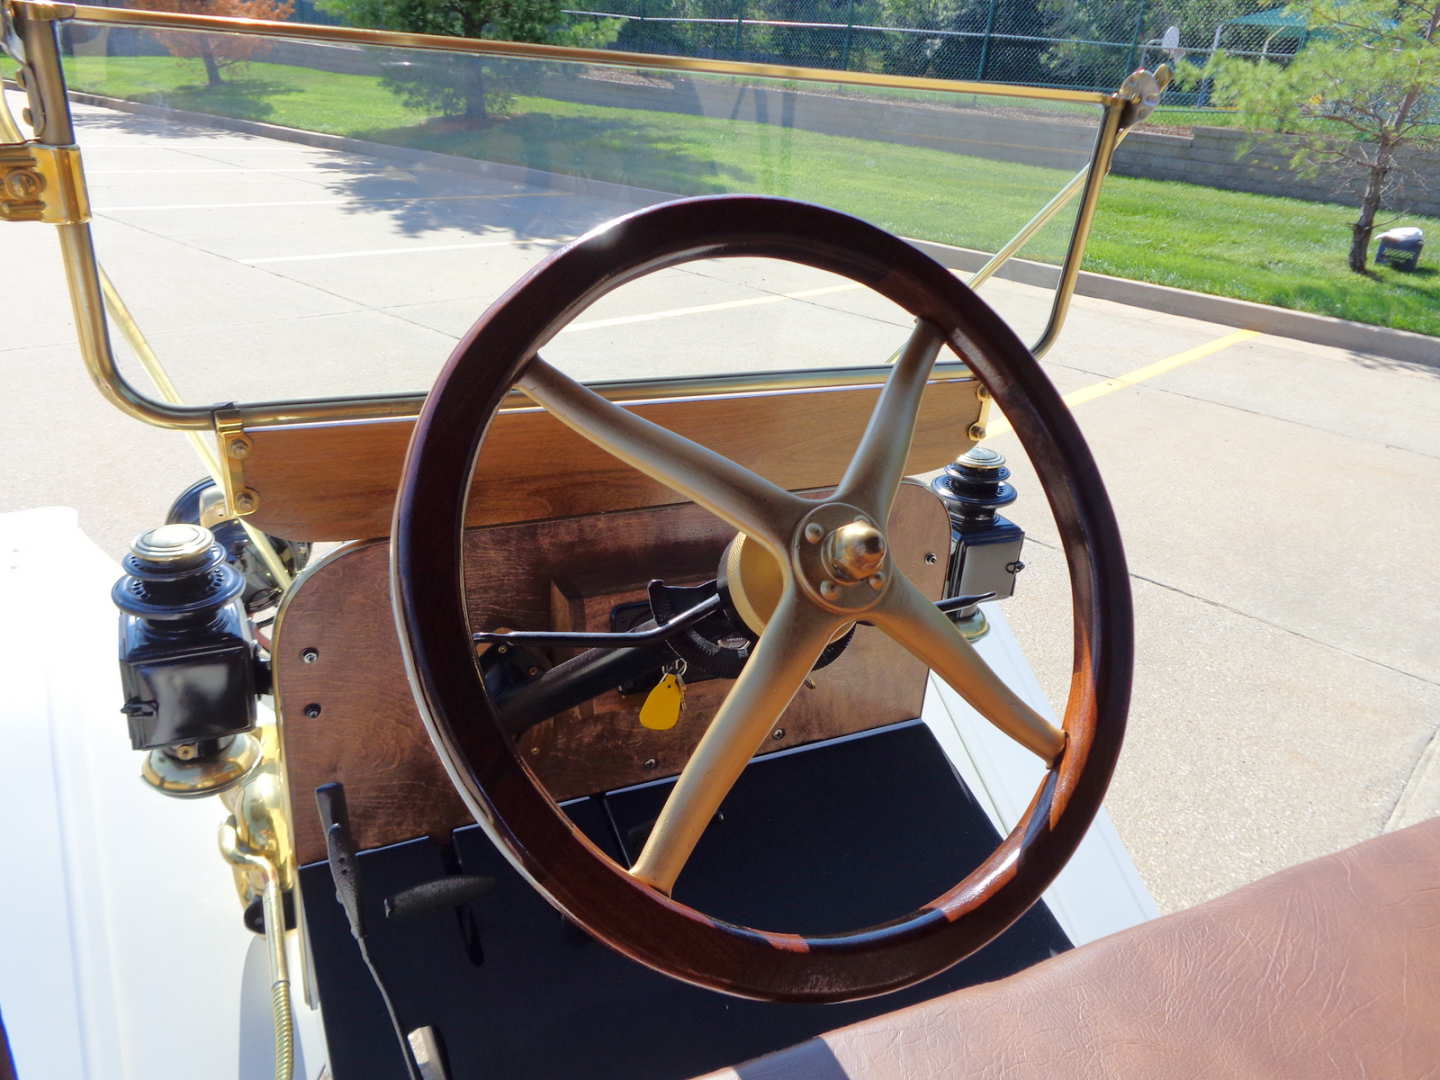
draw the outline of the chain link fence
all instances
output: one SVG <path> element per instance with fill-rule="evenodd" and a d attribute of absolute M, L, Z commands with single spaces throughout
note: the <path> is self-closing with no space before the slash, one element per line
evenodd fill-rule
<path fill-rule="evenodd" d="M 1215 49 L 1283 61 L 1305 44 L 1305 25 L 1280 7 L 1252 0 L 1130 0 L 1116 4 L 1102 0 L 606 0 L 592 8 L 567 9 L 571 23 L 610 24 L 615 49 L 892 74 L 1100 90 L 1112 90 L 1134 68 L 1183 59 L 1202 66 Z M 1171 103 L 1203 103 L 1204 90 L 1170 95 Z"/>

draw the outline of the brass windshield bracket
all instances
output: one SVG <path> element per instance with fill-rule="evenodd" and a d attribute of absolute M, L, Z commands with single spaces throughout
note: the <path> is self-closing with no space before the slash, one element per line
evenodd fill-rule
<path fill-rule="evenodd" d="M 60 225 L 80 224 L 90 220 L 91 210 L 81 166 L 80 150 L 74 146 L 53 146 L 28 140 L 28 142 L 0 144 L 0 221 L 35 221 Z"/>
<path fill-rule="evenodd" d="M 214 422 L 219 452 L 219 463 L 225 498 L 224 513 L 215 515 L 217 521 L 235 519 L 253 514 L 259 505 L 259 494 L 246 484 L 244 464 L 253 447 L 253 442 L 244 429 L 243 417 L 236 409 L 228 408 L 215 411 Z"/>

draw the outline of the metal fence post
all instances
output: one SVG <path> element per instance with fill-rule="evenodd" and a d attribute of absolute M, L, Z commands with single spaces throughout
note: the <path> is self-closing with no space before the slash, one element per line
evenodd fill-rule
<path fill-rule="evenodd" d="M 1126 66 L 1126 74 L 1135 70 L 1138 62 L 1138 55 L 1142 42 L 1144 20 L 1147 13 L 1145 0 L 1139 0 L 1132 44 Z"/>
<path fill-rule="evenodd" d="M 985 78 L 997 8 L 998 0 L 990 0 L 986 18 L 976 76 L 977 81 L 983 81 Z"/>

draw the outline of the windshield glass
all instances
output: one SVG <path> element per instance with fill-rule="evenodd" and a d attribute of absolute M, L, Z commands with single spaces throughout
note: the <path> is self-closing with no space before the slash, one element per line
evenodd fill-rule
<path fill-rule="evenodd" d="M 424 390 L 464 330 L 524 271 L 564 242 L 620 214 L 680 195 L 740 192 L 786 196 L 829 205 L 921 242 L 963 277 L 974 271 L 1088 161 L 1099 108 L 1011 98 L 677 72 L 630 66 L 555 62 L 80 24 L 65 27 L 66 65 L 91 192 L 99 257 L 188 402 Z M 887 302 L 845 281 L 797 266 L 749 259 L 694 263 L 631 284 L 582 315 L 546 357 L 589 380 L 876 365 L 903 343 L 908 319 Z M 1044 327 L 1074 213 L 1067 209 L 1033 238 L 1021 254 L 1033 261 L 986 282 L 981 294 L 1030 342 Z M 122 367 L 139 388 L 150 386 L 116 332 Z"/>

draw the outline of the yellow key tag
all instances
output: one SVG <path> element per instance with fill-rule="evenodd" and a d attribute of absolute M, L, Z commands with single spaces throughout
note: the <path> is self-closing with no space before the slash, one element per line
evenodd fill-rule
<path fill-rule="evenodd" d="M 658 683 L 649 693 L 640 710 L 639 719 L 642 726 L 651 730 L 668 730 L 676 726 L 683 713 L 685 700 L 685 688 L 681 673 L 666 671 Z"/>

